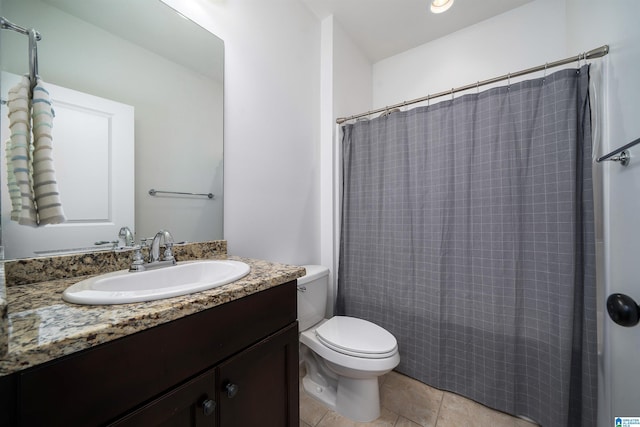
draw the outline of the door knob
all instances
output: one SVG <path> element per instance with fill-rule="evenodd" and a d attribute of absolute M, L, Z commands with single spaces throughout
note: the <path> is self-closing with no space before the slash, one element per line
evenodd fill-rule
<path fill-rule="evenodd" d="M 612 320 L 619 325 L 627 327 L 635 326 L 640 320 L 640 308 L 634 300 L 629 296 L 624 294 L 616 293 L 609 296 L 606 303 L 608 313 Z"/>

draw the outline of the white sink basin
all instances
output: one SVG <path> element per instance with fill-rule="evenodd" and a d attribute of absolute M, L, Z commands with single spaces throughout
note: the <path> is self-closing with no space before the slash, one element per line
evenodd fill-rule
<path fill-rule="evenodd" d="M 242 278 L 250 272 L 250 266 L 244 262 L 228 260 L 183 261 L 177 265 L 139 272 L 131 272 L 123 270 L 94 277 L 81 281 L 67 288 L 63 293 L 63 299 L 68 302 L 79 304 L 117 304 L 148 301 L 161 299 L 188 294 L 218 287 Z"/>

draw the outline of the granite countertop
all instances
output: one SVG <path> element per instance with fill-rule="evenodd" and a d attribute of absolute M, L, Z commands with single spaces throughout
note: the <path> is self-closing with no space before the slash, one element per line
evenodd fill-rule
<path fill-rule="evenodd" d="M 243 261 L 251 266 L 250 273 L 238 281 L 206 291 L 156 301 L 116 305 L 91 306 L 70 304 L 62 300 L 62 293 L 69 285 L 89 277 L 64 278 L 32 284 L 6 287 L 6 301 L 8 325 L 7 337 L 8 351 L 4 356 L 0 356 L 0 376 L 6 375 L 161 324 L 187 316 L 302 277 L 305 273 L 305 268 L 220 254 L 209 259 L 229 259 Z"/>

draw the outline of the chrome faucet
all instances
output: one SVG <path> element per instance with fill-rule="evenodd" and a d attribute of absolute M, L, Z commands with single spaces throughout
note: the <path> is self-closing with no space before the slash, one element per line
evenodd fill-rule
<path fill-rule="evenodd" d="M 122 246 L 128 247 L 132 247 L 134 244 L 134 237 L 129 227 L 125 226 L 120 229 L 118 234 L 119 240 L 119 244 L 122 243 L 124 244 Z"/>
<path fill-rule="evenodd" d="M 174 242 L 172 235 L 167 230 L 160 230 L 154 237 L 149 248 L 149 262 L 145 262 L 142 253 L 140 245 L 135 246 L 131 265 L 129 271 L 132 272 L 138 272 L 150 269 L 176 265 L 176 261 L 173 255 L 172 250 Z M 162 261 L 160 259 L 160 249 L 161 243 L 164 243 L 165 248 Z M 148 241 L 147 239 L 143 239 L 143 245 L 146 246 Z"/>
<path fill-rule="evenodd" d="M 164 230 L 160 230 L 155 236 L 151 244 L 149 255 L 149 263 L 153 263 L 160 262 L 160 244 L 163 239 L 165 246 L 165 250 L 163 256 L 164 259 L 163 262 L 169 261 L 175 264 L 175 258 L 173 257 L 172 248 L 174 241 L 172 236 L 169 231 Z"/>

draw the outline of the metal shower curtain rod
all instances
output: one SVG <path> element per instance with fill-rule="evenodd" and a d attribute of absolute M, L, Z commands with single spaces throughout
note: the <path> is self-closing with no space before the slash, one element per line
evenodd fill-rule
<path fill-rule="evenodd" d="M 532 73 L 542 71 L 546 71 L 547 69 L 575 62 L 603 57 L 609 53 L 609 45 L 604 45 L 600 47 L 571 57 L 538 66 L 500 76 L 444 91 L 438 93 L 392 105 L 343 118 L 337 118 L 335 123 L 341 124 L 349 120 L 355 119 L 377 113 L 388 112 L 394 109 L 421 102 L 425 102 L 438 97 L 449 95 L 502 81 Z"/>

